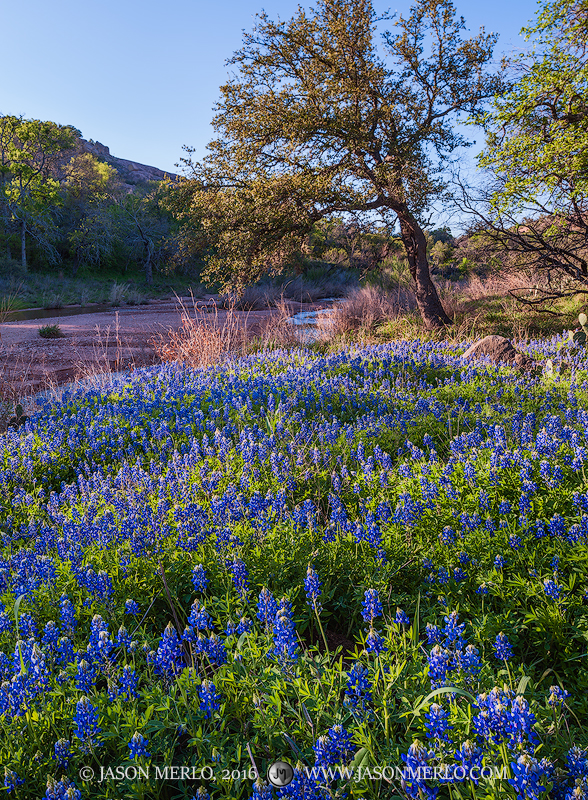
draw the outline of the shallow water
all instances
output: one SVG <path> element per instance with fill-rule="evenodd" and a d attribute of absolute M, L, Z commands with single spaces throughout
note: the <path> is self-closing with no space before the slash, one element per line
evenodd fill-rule
<path fill-rule="evenodd" d="M 58 309 L 47 309 L 41 308 L 10 311 L 3 314 L 3 322 L 15 322 L 13 321 L 53 318 L 103 312 L 115 308 L 109 304 L 92 304 L 94 305 L 76 306 L 68 306 Z"/>

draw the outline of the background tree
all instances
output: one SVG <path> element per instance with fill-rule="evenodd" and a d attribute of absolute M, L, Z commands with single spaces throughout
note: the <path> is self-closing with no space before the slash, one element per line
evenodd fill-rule
<path fill-rule="evenodd" d="M 32 234 L 51 256 L 55 252 L 50 242 L 54 213 L 61 203 L 60 185 L 56 175 L 65 158 L 73 149 L 80 134 L 76 129 L 51 122 L 45 122 L 14 117 L 3 117 L 3 127 L 8 133 L 3 150 L 2 186 L 3 199 L 13 219 L 20 227 L 21 260 L 23 268 L 27 267 L 26 244 L 27 233 Z"/>
<path fill-rule="evenodd" d="M 244 36 L 244 45 L 228 62 L 238 73 L 223 87 L 213 124 L 219 136 L 209 144 L 209 154 L 199 164 L 185 158 L 191 179 L 178 189 L 184 202 L 183 219 L 192 219 L 196 233 L 190 232 L 194 246 L 208 249 L 208 276 L 227 284 L 251 282 L 265 272 L 278 270 L 300 247 L 301 241 L 319 219 L 348 213 L 370 221 L 376 214 L 389 229 L 398 221 L 415 288 L 418 305 L 428 328 L 449 322 L 430 276 L 422 219 L 443 188 L 442 172 L 452 152 L 467 141 L 451 125 L 460 112 L 473 113 L 501 87 L 500 80 L 485 73 L 496 37 L 482 33 L 472 39 L 461 39 L 465 21 L 456 17 L 451 0 L 418 0 L 408 17 L 398 17 L 394 31 L 383 34 L 387 61 L 379 56 L 374 36 L 379 20 L 369 0 L 319 0 L 315 11 L 300 10 L 288 21 L 272 22 L 265 13 L 259 14 L 253 32 Z"/>
<path fill-rule="evenodd" d="M 535 305 L 558 297 L 588 291 L 588 6 L 584 0 L 556 0 L 543 3 L 534 25 L 522 30 L 527 39 L 535 38 L 530 52 L 519 56 L 510 62 L 511 85 L 509 91 L 496 99 L 484 121 L 487 131 L 487 145 L 478 162 L 485 171 L 483 179 L 484 189 L 475 194 L 463 186 L 461 207 L 476 214 L 485 240 L 509 267 L 541 272 L 544 278 L 535 298 L 519 298 Z"/>

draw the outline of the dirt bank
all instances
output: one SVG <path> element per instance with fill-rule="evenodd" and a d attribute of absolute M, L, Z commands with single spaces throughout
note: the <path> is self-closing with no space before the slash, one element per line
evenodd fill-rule
<path fill-rule="evenodd" d="M 155 363 L 157 359 L 153 344 L 155 338 L 181 326 L 183 310 L 176 298 L 172 300 L 154 300 L 145 306 L 113 308 L 107 311 L 69 316 L 6 322 L 0 325 L 0 379 L 5 387 L 9 385 L 20 394 L 32 392 L 107 368 L 119 370 Z M 185 306 L 191 314 L 203 319 L 213 319 L 222 327 L 228 312 L 217 308 L 213 297 L 203 301 L 198 301 L 195 310 L 190 299 L 184 299 Z M 265 321 L 278 313 L 275 309 L 253 311 L 232 311 L 241 325 L 253 333 L 259 332 Z M 46 339 L 39 337 L 39 328 L 48 324 L 58 324 L 63 334 L 62 338 Z M 289 301 L 288 307 L 294 315 L 297 311 L 319 308 L 321 304 L 303 304 Z"/>

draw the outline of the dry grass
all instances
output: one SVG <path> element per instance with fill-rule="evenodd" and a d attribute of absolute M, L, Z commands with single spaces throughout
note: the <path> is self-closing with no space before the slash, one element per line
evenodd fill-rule
<path fill-rule="evenodd" d="M 375 286 L 368 286 L 352 291 L 344 301 L 340 303 L 321 319 L 319 326 L 325 333 L 335 336 L 354 331 L 368 332 L 374 330 L 381 323 L 398 317 L 415 306 L 414 296 L 409 290 L 399 287 L 393 292 L 384 292 Z"/>
<path fill-rule="evenodd" d="M 246 351 L 248 338 L 245 321 L 238 318 L 234 308 L 229 308 L 221 317 L 216 306 L 211 314 L 207 307 L 201 306 L 192 298 L 192 311 L 178 298 L 182 312 L 182 322 L 179 330 L 171 330 L 164 334 L 160 334 L 151 340 L 156 354 L 161 361 L 177 361 L 193 368 L 204 367 L 219 363 L 230 354 L 238 354 Z"/>

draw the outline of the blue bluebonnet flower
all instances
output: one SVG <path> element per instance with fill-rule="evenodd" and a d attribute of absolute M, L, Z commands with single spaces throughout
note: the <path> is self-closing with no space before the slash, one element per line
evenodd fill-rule
<path fill-rule="evenodd" d="M 138 697 L 137 684 L 138 686 L 138 677 L 134 668 L 129 665 L 125 665 L 122 670 L 118 691 L 118 696 L 124 697 L 129 700 Z"/>
<path fill-rule="evenodd" d="M 213 630 L 214 626 L 212 618 L 206 609 L 204 605 L 197 600 L 195 600 L 191 608 L 190 614 L 188 618 L 188 626 L 189 626 L 196 630 Z"/>
<path fill-rule="evenodd" d="M 23 784 L 24 780 L 19 777 L 16 772 L 5 767 L 5 774 L 4 785 L 7 791 L 7 794 L 9 794 L 19 786 Z"/>
<path fill-rule="evenodd" d="M 449 526 L 445 526 L 442 531 L 439 537 L 441 542 L 446 545 L 451 545 L 455 543 L 457 536 L 454 530 Z"/>
<path fill-rule="evenodd" d="M 494 565 L 496 569 L 503 569 L 506 564 L 506 560 L 501 554 L 497 554 L 494 561 Z"/>
<path fill-rule="evenodd" d="M 507 661 L 511 659 L 513 655 L 512 647 L 508 639 L 502 631 L 497 636 L 493 646 L 495 653 L 495 657 L 499 660 L 503 660 Z"/>
<path fill-rule="evenodd" d="M 234 585 L 239 595 L 244 598 L 249 590 L 248 577 L 248 571 L 244 561 L 235 557 L 232 562 L 229 563 L 229 569 L 232 575 Z"/>
<path fill-rule="evenodd" d="M 83 697 L 76 703 L 76 712 L 73 719 L 74 725 L 74 734 L 81 742 L 80 747 L 85 752 L 89 752 L 99 745 L 97 736 L 102 730 L 98 724 L 98 712 L 87 697 Z"/>
<path fill-rule="evenodd" d="M 540 766 L 538 761 L 527 753 L 523 753 L 517 758 L 516 762 L 510 764 L 513 774 L 513 778 L 508 779 L 508 783 L 515 788 L 518 800 L 539 800 L 540 795 L 545 791 L 546 787 L 541 784 L 543 777 L 543 771 Z"/>
<path fill-rule="evenodd" d="M 64 631 L 73 634 L 77 625 L 77 619 L 76 619 L 74 606 L 66 595 L 62 595 L 60 602 L 60 614 Z"/>
<path fill-rule="evenodd" d="M 479 782 L 480 771 L 482 767 L 484 755 L 483 749 L 467 739 L 456 752 L 455 750 L 455 758 L 459 765 L 463 769 L 455 771 L 455 779 L 459 781 L 466 780 L 472 780 L 477 786 Z"/>
<path fill-rule="evenodd" d="M 127 599 L 125 603 L 125 614 L 133 615 L 137 616 L 140 612 L 138 603 L 133 599 Z"/>
<path fill-rule="evenodd" d="M 372 699 L 371 690 L 371 683 L 369 679 L 369 670 L 357 660 L 353 665 L 352 669 L 347 673 L 347 682 L 345 690 L 344 699 L 344 704 L 359 712 L 365 713 L 368 709 Z"/>
<path fill-rule="evenodd" d="M 59 629 L 53 620 L 46 623 L 42 639 L 43 644 L 46 646 L 47 651 L 52 652 L 56 650 L 59 638 Z"/>
<path fill-rule="evenodd" d="M 441 639 L 441 631 L 439 627 L 428 622 L 426 626 L 427 644 L 433 644 L 440 643 Z"/>
<path fill-rule="evenodd" d="M 174 627 L 170 621 L 165 629 L 163 633 L 156 653 L 154 659 L 155 669 L 158 674 L 163 676 L 169 680 L 173 679 L 185 668 L 185 660 L 180 640 Z"/>
<path fill-rule="evenodd" d="M 51 777 L 48 778 L 45 800 L 82 800 L 82 794 L 76 787 L 74 782 L 69 780 L 65 775 L 58 781 Z"/>
<path fill-rule="evenodd" d="M 71 743 L 68 739 L 62 738 L 54 744 L 54 753 L 53 758 L 58 761 L 58 766 L 63 769 L 67 769 L 71 755 Z"/>
<path fill-rule="evenodd" d="M 209 680 L 204 680 L 198 688 L 198 691 L 200 699 L 200 709 L 207 718 L 211 718 L 213 712 L 220 709 L 220 704 L 221 698 L 217 691 L 214 683 Z"/>
<path fill-rule="evenodd" d="M 397 607 L 396 612 L 395 623 L 399 625 L 411 625 L 410 620 L 406 612 L 402 609 Z"/>
<path fill-rule="evenodd" d="M 362 615 L 364 620 L 372 627 L 375 619 L 382 614 L 382 608 L 377 589 L 367 589 L 365 592 L 365 597 L 362 603 Z"/>
<path fill-rule="evenodd" d="M 263 588 L 260 593 L 257 606 L 257 618 L 263 622 L 267 626 L 273 624 L 278 607 L 274 597 L 266 588 Z"/>
<path fill-rule="evenodd" d="M 376 655 L 379 655 L 387 650 L 384 639 L 380 632 L 379 632 L 371 628 L 366 638 L 366 652 Z"/>
<path fill-rule="evenodd" d="M 429 653 L 427 657 L 428 658 L 429 676 L 432 687 L 436 688 L 445 684 L 447 673 L 450 669 L 451 656 L 449 651 L 442 649 L 440 645 L 436 644 Z"/>
<path fill-rule="evenodd" d="M 298 659 L 298 644 L 291 603 L 283 598 L 274 619 L 273 634 L 274 643 L 273 654 L 283 663 Z"/>
<path fill-rule="evenodd" d="M 425 715 L 426 724 L 425 725 L 427 738 L 436 738 L 446 742 L 450 741 L 448 731 L 453 727 L 448 724 L 449 713 L 442 708 L 439 704 L 433 703 Z"/>
<path fill-rule="evenodd" d="M 406 764 L 401 782 L 402 789 L 411 800 L 422 800 L 425 798 L 432 800 L 437 797 L 438 792 L 437 787 L 432 786 L 425 780 L 427 763 L 434 757 L 434 753 L 428 750 L 422 745 L 420 741 L 415 740 L 410 746 L 407 754 L 402 754 L 402 759 Z"/>
<path fill-rule="evenodd" d="M 315 755 L 315 766 L 326 766 L 346 763 L 354 752 L 351 735 L 340 725 L 336 725 L 329 729 L 327 734 L 319 737 L 313 747 Z"/>
<path fill-rule="evenodd" d="M 319 614 L 322 608 L 319 598 L 321 594 L 321 583 L 318 576 L 318 574 L 309 564 L 306 577 L 304 580 L 304 587 L 306 592 L 308 605 Z"/>
<path fill-rule="evenodd" d="M 556 600 L 560 598 L 561 594 L 562 588 L 551 579 L 544 580 L 544 591 L 547 596 L 551 598 Z"/>
<path fill-rule="evenodd" d="M 148 740 L 136 731 L 129 742 L 128 745 L 130 752 L 129 759 L 134 759 L 142 757 L 148 758 L 152 755 L 148 750 Z"/>
<path fill-rule="evenodd" d="M 274 797 L 274 793 L 271 785 L 268 784 L 259 777 L 255 779 L 253 786 L 253 791 L 250 800 L 272 800 Z"/>
<path fill-rule="evenodd" d="M 549 695 L 548 702 L 551 707 L 556 708 L 561 708 L 570 694 L 564 689 L 558 686 L 551 686 L 549 691 Z"/>
<path fill-rule="evenodd" d="M 204 568 L 205 567 L 201 564 L 196 565 L 192 571 L 192 580 L 194 588 L 197 592 L 205 592 L 209 583 L 209 579 Z"/>

